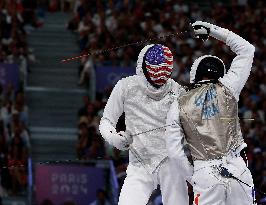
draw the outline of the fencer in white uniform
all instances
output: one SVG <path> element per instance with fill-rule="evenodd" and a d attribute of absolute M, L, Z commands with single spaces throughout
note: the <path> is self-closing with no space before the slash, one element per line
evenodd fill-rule
<path fill-rule="evenodd" d="M 167 124 L 172 124 L 166 131 L 166 139 L 169 156 L 173 158 L 183 156 L 183 151 L 180 147 L 181 141 L 184 135 L 190 149 L 194 165 L 194 172 L 191 180 L 194 192 L 194 205 L 248 205 L 255 204 L 254 197 L 253 180 L 250 171 L 247 167 L 245 162 L 240 155 L 241 150 L 246 146 L 241 133 L 238 115 L 238 102 L 240 93 L 247 80 L 251 70 L 255 50 L 254 46 L 236 34 L 226 29 L 205 22 L 197 21 L 192 25 L 197 36 L 201 38 L 206 37 L 209 35 L 225 43 L 236 54 L 227 73 L 223 61 L 216 56 L 206 55 L 196 59 L 192 66 L 190 74 L 190 80 L 192 87 L 188 92 L 172 104 L 167 117 Z M 186 168 L 189 164 L 185 157 L 175 166 Z"/>
<path fill-rule="evenodd" d="M 181 175 L 181 171 L 175 169 L 175 168 L 168 159 L 164 135 L 165 129 L 156 129 L 152 131 L 145 132 L 165 125 L 167 113 L 172 103 L 184 89 L 177 83 L 170 78 L 173 66 L 173 57 L 169 48 L 159 44 L 152 44 L 144 47 L 141 51 L 138 57 L 136 69 L 136 75 L 124 78 L 118 81 L 113 90 L 107 102 L 99 128 L 104 139 L 112 145 L 121 150 L 127 149 L 129 144 L 129 164 L 127 170 L 127 175 L 122 188 L 119 199 L 119 205 L 146 205 L 152 192 L 159 184 L 161 191 L 164 205 L 184 205 L 188 204 L 188 198 L 187 185 L 185 180 Z M 118 120 L 124 111 L 125 117 L 126 131 L 117 133 L 115 128 Z"/>

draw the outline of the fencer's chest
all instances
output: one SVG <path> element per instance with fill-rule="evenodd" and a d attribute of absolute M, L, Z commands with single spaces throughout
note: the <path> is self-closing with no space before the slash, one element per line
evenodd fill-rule
<path fill-rule="evenodd" d="M 137 118 L 145 119 L 149 118 L 156 119 L 163 122 L 164 123 L 169 109 L 175 98 L 175 95 L 171 92 L 167 93 L 165 96 L 160 99 L 155 100 L 142 90 L 140 89 L 136 86 L 136 87 L 131 88 L 127 94 L 124 105 L 124 109 L 127 115 L 134 116 Z"/>

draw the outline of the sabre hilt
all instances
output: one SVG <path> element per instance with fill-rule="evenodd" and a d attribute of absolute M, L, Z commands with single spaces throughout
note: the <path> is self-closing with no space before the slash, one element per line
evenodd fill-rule
<path fill-rule="evenodd" d="M 220 167 L 220 171 L 219 169 L 221 176 L 222 176 L 226 178 L 234 178 L 233 174 L 229 172 L 227 168 L 223 167 Z"/>
<path fill-rule="evenodd" d="M 228 169 L 222 166 L 220 166 L 219 169 L 219 171 L 221 175 L 222 176 L 226 178 L 230 178 L 234 179 L 243 184 L 247 185 L 247 186 L 252 188 L 252 186 L 244 182 L 238 178 L 233 175 L 233 174 L 228 171 Z"/>
<path fill-rule="evenodd" d="M 195 38 L 199 38 L 203 40 L 204 41 L 206 41 L 209 37 L 210 32 L 210 28 L 200 25 L 196 25 L 192 27 L 193 29 L 192 33 Z M 195 30 L 203 29 L 202 28 L 206 30 L 207 33 L 205 34 L 197 34 L 196 35 Z"/>

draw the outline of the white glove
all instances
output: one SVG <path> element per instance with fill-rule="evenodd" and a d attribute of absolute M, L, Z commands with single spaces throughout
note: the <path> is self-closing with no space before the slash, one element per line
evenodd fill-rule
<path fill-rule="evenodd" d="M 209 36 L 211 27 L 212 27 L 212 24 L 205 22 L 200 21 L 196 21 L 196 22 L 192 24 L 193 30 L 194 28 L 194 33 L 196 37 L 196 38 L 200 38 L 204 40 L 207 40 Z"/>
<path fill-rule="evenodd" d="M 102 136 L 108 143 L 116 147 L 117 149 L 122 150 L 127 150 L 129 146 L 133 141 L 132 137 L 128 132 L 124 132 L 122 131 L 118 133 L 117 133 L 115 128 L 109 120 L 105 118 L 102 118 L 100 122 L 99 129 Z"/>
<path fill-rule="evenodd" d="M 132 145 L 133 139 L 133 137 L 126 131 L 127 132 L 121 131 L 119 131 L 121 132 L 117 133 L 125 139 L 125 144 L 126 142 L 127 148 L 131 143 Z"/>
<path fill-rule="evenodd" d="M 110 143 L 118 149 L 121 150 L 126 150 L 130 147 L 129 146 L 133 141 L 132 135 L 131 137 L 127 132 L 121 131 L 118 133 L 113 133 L 111 130 L 110 137 L 110 138 L 112 142 Z"/>
<path fill-rule="evenodd" d="M 192 24 L 193 30 L 194 28 L 194 32 L 196 36 L 196 37 L 200 38 L 204 40 L 207 40 L 209 35 L 221 41 L 226 42 L 227 37 L 229 33 L 229 30 L 227 29 L 222 28 L 212 24 L 205 22 L 200 21 L 196 21 L 196 22 Z"/>

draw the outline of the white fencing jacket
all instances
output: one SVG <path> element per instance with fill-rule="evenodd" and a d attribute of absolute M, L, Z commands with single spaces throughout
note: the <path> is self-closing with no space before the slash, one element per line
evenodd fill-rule
<path fill-rule="evenodd" d="M 99 128 L 104 139 L 110 143 L 110 130 L 114 131 L 118 120 L 122 113 L 125 112 L 125 116 L 126 132 L 132 135 L 156 128 L 160 127 L 165 125 L 167 113 L 172 103 L 184 89 L 177 83 L 171 79 L 168 79 L 167 83 L 158 89 L 151 86 L 146 79 L 143 73 L 142 68 L 143 56 L 150 46 L 145 46 L 139 55 L 136 70 L 136 75 L 124 78 L 118 81 L 113 90 L 107 102 Z M 136 166 L 143 166 L 144 163 L 146 168 L 148 168 L 148 171 L 152 173 L 160 165 L 163 160 L 167 158 L 167 153 L 164 135 L 165 129 L 163 128 L 134 136 L 132 146 L 137 152 L 141 159 L 141 164 L 139 159 L 131 152 L 129 152 L 129 163 L 133 164 Z"/>

